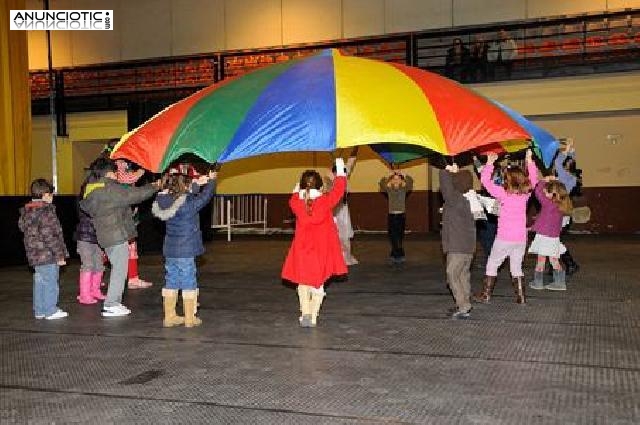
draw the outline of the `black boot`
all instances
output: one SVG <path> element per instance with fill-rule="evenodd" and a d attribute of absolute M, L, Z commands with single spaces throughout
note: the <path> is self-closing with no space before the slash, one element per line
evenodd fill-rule
<path fill-rule="evenodd" d="M 562 262 L 565 267 L 566 275 L 570 276 L 577 272 L 579 270 L 579 266 L 575 261 L 568 250 L 566 252 L 562 254 L 560 258 Z"/>

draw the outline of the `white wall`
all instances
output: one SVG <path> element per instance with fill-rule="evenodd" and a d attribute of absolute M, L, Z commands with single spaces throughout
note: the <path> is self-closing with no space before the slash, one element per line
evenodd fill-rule
<path fill-rule="evenodd" d="M 147 58 L 212 52 L 224 50 L 258 48 L 366 36 L 380 35 L 471 24 L 478 24 L 557 15 L 640 7 L 640 0 L 352 0 L 51 0 L 51 9 L 114 9 L 113 31 L 52 31 L 53 61 L 55 67 L 72 66 Z M 43 69 L 47 67 L 46 41 L 44 31 L 29 31 L 29 65 L 31 69 Z M 43 0 L 27 0 L 27 9 L 42 9 Z"/>

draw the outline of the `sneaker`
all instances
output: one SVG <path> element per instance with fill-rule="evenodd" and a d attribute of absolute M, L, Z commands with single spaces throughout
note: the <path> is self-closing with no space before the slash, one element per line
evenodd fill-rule
<path fill-rule="evenodd" d="M 555 291 L 566 291 L 566 284 L 556 283 L 555 282 L 544 286 L 544 289 Z"/>
<path fill-rule="evenodd" d="M 128 308 L 121 304 L 119 304 L 119 305 L 107 307 L 103 307 L 102 311 L 101 313 L 103 317 L 110 317 L 125 316 L 131 313 L 131 312 Z"/>
<path fill-rule="evenodd" d="M 67 317 L 68 315 L 68 313 L 60 309 L 59 308 L 56 312 L 50 315 L 45 317 L 45 320 L 55 320 Z"/>
<path fill-rule="evenodd" d="M 454 320 L 465 320 L 470 318 L 470 312 L 468 311 L 456 311 L 456 312 L 452 314 L 451 318 Z"/>
<path fill-rule="evenodd" d="M 39 319 L 38 320 L 46 318 L 45 317 L 45 315 L 35 315 L 35 319 Z"/>
<path fill-rule="evenodd" d="M 131 289 L 143 289 L 151 287 L 153 284 L 150 282 L 143 280 L 138 277 L 138 278 L 129 279 L 128 282 L 128 288 Z"/>

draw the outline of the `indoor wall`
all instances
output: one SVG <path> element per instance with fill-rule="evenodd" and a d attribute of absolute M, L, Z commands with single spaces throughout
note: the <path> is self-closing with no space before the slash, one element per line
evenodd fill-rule
<path fill-rule="evenodd" d="M 51 9 L 113 9 L 113 31 L 52 31 L 53 63 L 55 67 L 62 67 L 213 52 L 225 50 L 260 48 L 368 36 L 372 36 L 464 25 L 490 23 L 586 12 L 599 12 L 640 6 L 640 0 L 578 0 L 566 1 L 544 0 L 251 0 L 50 0 Z M 46 40 L 44 31 L 29 31 L 29 69 L 43 69 L 47 67 Z M 43 0 L 26 0 L 27 9 L 42 9 Z"/>

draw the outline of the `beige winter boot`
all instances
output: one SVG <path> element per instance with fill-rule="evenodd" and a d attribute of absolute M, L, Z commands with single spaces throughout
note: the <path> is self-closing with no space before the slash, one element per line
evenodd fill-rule
<path fill-rule="evenodd" d="M 322 304 L 325 294 L 323 288 L 321 287 L 317 289 L 314 288 L 310 290 L 311 294 L 311 301 L 310 305 L 311 313 L 311 327 L 315 327 L 317 324 L 317 319 L 319 315 L 320 308 Z"/>
<path fill-rule="evenodd" d="M 301 314 L 299 318 L 299 322 L 301 327 L 311 327 L 311 298 L 310 287 L 306 285 L 298 285 L 297 290 L 298 295 L 299 299 L 300 309 Z"/>
<path fill-rule="evenodd" d="M 183 290 L 182 294 L 184 310 L 184 323 L 185 327 L 192 327 L 201 325 L 202 320 L 195 316 L 197 303 L 197 290 Z"/>
<path fill-rule="evenodd" d="M 184 317 L 177 315 L 175 309 L 177 302 L 178 294 L 178 290 L 163 288 L 162 292 L 164 311 L 164 316 L 163 327 L 171 327 L 184 324 Z"/>

